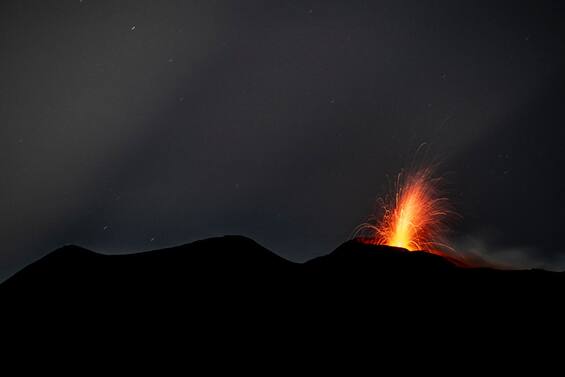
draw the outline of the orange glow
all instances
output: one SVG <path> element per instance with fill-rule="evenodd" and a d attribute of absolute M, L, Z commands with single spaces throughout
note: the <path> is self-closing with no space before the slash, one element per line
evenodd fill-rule
<path fill-rule="evenodd" d="M 446 227 L 445 220 L 449 213 L 447 199 L 439 196 L 438 189 L 438 179 L 432 177 L 431 169 L 422 169 L 414 173 L 398 176 L 396 192 L 392 200 L 382 201 L 383 217 L 375 224 L 364 224 L 358 229 L 366 235 L 362 240 L 367 243 L 392 246 L 404 248 L 410 251 L 420 250 L 442 255 L 443 251 L 450 248 L 442 241 Z"/>

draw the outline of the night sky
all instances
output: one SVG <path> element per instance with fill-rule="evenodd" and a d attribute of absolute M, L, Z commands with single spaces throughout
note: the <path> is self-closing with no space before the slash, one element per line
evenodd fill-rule
<path fill-rule="evenodd" d="M 419 145 L 426 142 L 426 154 L 440 160 L 449 195 L 460 217 L 453 222 L 452 244 L 457 248 L 520 266 L 565 269 L 564 225 L 565 11 L 559 1 L 506 2 L 428 1 L 111 1 L 88 0 L 48 1 L 2 0 L 0 7 L 0 172 L 1 247 L 0 280 L 57 247 L 70 243 L 109 253 L 156 249 L 223 234 L 244 234 L 283 256 L 299 262 L 328 253 L 351 236 L 353 229 L 374 212 L 376 197 L 384 195 L 395 175 L 412 160 Z"/>

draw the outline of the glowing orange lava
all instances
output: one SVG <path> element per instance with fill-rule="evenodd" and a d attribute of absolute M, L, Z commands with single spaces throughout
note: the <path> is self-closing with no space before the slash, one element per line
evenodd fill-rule
<path fill-rule="evenodd" d="M 447 199 L 438 195 L 438 178 L 433 178 L 431 169 L 421 169 L 411 174 L 400 174 L 397 181 L 395 194 L 392 200 L 381 202 L 384 212 L 382 218 L 375 224 L 363 224 L 359 230 L 367 236 L 361 239 L 367 243 L 400 247 L 412 251 L 418 250 L 430 252 L 436 254 L 444 254 L 445 249 L 450 249 L 443 241 L 446 226 L 445 222 L 449 213 Z"/>

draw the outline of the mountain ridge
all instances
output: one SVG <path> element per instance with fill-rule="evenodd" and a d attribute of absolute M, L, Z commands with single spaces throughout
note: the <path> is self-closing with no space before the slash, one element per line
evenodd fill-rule
<path fill-rule="evenodd" d="M 300 263 L 287 260 L 247 237 L 231 235 L 206 239 L 174 247 L 128 254 L 102 254 L 79 246 L 67 245 L 52 252 L 18 272 L 0 285 L 0 297 L 26 297 L 30 300 L 80 300 L 119 301 L 123 297 L 145 301 L 158 300 L 188 295 L 202 301 L 216 299 L 231 302 L 236 299 L 251 302 L 261 300 L 274 301 L 282 297 L 293 302 L 315 297 L 331 301 L 374 294 L 375 290 L 388 297 L 393 297 L 399 293 L 416 297 L 421 294 L 439 296 L 455 290 L 459 294 L 472 296 L 477 292 L 495 297 L 551 291 L 565 287 L 565 273 L 534 270 L 507 271 L 490 268 L 476 268 L 462 267 L 448 258 L 424 252 L 410 252 L 401 248 L 363 243 L 359 240 L 348 240 L 328 254 Z"/>

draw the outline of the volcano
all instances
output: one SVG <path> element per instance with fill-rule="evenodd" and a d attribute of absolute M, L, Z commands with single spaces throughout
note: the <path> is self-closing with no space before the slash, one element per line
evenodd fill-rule
<path fill-rule="evenodd" d="M 226 303 L 243 302 L 253 305 L 277 302 L 299 307 L 313 299 L 335 302 L 356 299 L 373 302 L 376 297 L 380 299 L 438 298 L 449 296 L 451 300 L 467 300 L 472 297 L 504 298 L 538 296 L 543 292 L 557 292 L 565 287 L 565 273 L 536 270 L 500 270 L 492 268 L 471 268 L 439 255 L 388 246 L 368 244 L 362 240 L 350 240 L 328 254 L 303 263 L 294 263 L 279 256 L 250 239 L 239 236 L 224 236 L 195 242 L 172 248 L 122 255 L 105 255 L 76 246 L 66 246 L 52 252 L 22 270 L 0 285 L 0 298 L 24 300 L 30 305 L 47 300 L 66 303 L 87 302 L 102 305 L 121 304 L 125 302 L 144 303 L 173 301 L 190 302 L 196 305 L 222 305 Z"/>

